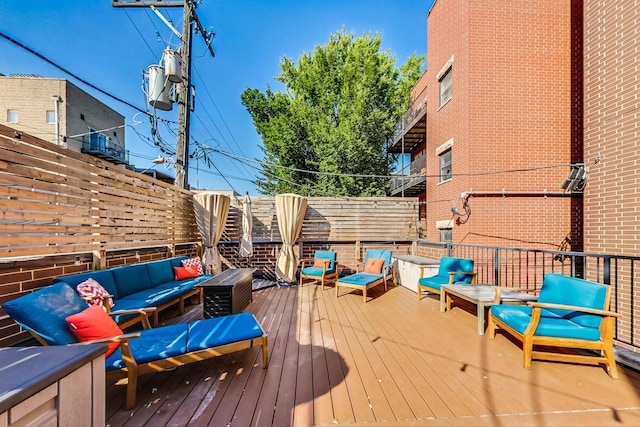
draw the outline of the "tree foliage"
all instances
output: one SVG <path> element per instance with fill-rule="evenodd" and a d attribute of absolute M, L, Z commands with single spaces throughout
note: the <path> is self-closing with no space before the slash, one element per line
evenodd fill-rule
<path fill-rule="evenodd" d="M 355 38 L 343 30 L 332 35 L 325 46 L 316 46 L 312 54 L 304 53 L 297 63 L 285 56 L 280 64 L 281 72 L 275 79 L 285 86 L 286 92 L 274 92 L 268 86 L 264 92 L 249 87 L 241 96 L 242 102 L 252 116 L 254 124 L 263 141 L 264 162 L 258 188 L 264 194 L 275 194 L 289 192 L 311 195 L 369 196 L 384 195 L 390 180 L 377 177 L 355 177 L 350 175 L 389 175 L 396 158 L 385 152 L 384 145 L 392 136 L 395 123 L 409 105 L 411 87 L 417 81 L 424 58 L 412 54 L 401 67 L 395 68 L 395 58 L 389 51 L 381 51 L 382 37 L 376 33 Z"/>

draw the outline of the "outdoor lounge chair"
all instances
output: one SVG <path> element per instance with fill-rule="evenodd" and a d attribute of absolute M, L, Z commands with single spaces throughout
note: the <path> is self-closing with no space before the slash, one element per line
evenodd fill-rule
<path fill-rule="evenodd" d="M 302 260 L 300 275 L 300 286 L 303 286 L 303 279 L 313 279 L 315 282 L 319 281 L 324 289 L 325 283 L 336 282 L 338 275 L 338 270 L 336 260 L 336 252 L 330 251 L 316 251 L 313 260 Z M 306 267 L 305 265 L 310 265 Z"/>
<path fill-rule="evenodd" d="M 558 274 L 548 273 L 544 277 L 537 302 L 530 302 L 528 306 L 504 305 L 493 305 L 490 309 L 488 333 L 490 339 L 494 339 L 496 330 L 500 328 L 522 342 L 524 367 L 530 370 L 533 359 L 570 362 L 586 364 L 604 364 L 611 378 L 618 378 L 618 374 L 613 349 L 613 341 L 616 313 L 609 311 L 610 295 L 610 286 Z M 579 353 L 572 349 L 581 349 L 587 351 Z M 534 350 L 534 346 L 542 346 Z"/>
<path fill-rule="evenodd" d="M 339 287 L 344 287 L 361 290 L 363 294 L 363 301 L 367 303 L 367 290 L 378 285 L 384 284 L 385 293 L 387 289 L 387 281 L 390 277 L 395 284 L 395 270 L 391 264 L 392 252 L 389 250 L 368 250 L 363 264 L 358 264 L 358 271 L 362 265 L 364 271 L 359 271 L 351 275 L 340 278 L 336 281 L 335 292 L 336 297 L 339 296 L 338 291 Z M 374 271 L 368 268 L 375 264 L 381 268 Z"/>
<path fill-rule="evenodd" d="M 474 261 L 470 259 L 447 257 L 442 257 L 440 260 L 438 274 L 430 277 L 422 277 L 425 268 L 420 268 L 420 278 L 418 282 L 417 297 L 420 302 L 423 290 L 436 294 L 440 294 L 441 285 L 446 284 L 476 284 L 476 273 L 473 272 L 474 266 Z"/>
<path fill-rule="evenodd" d="M 251 312 L 238 314 L 155 328 L 99 340 L 86 341 L 81 344 L 119 342 L 119 347 L 108 349 L 113 352 L 105 357 L 106 371 L 120 370 L 127 374 L 127 386 L 126 406 L 129 410 L 135 406 L 136 398 L 137 377 L 145 373 L 164 370 L 256 346 L 262 346 L 262 356 L 264 369 L 268 366 L 268 355 L 267 336 Z M 58 283 L 7 302 L 3 305 L 3 310 L 20 325 L 31 332 L 40 343 L 47 345 L 77 345 L 78 341 L 66 320 L 70 315 L 75 317 L 97 307 L 102 316 L 107 316 L 98 306 L 89 307 L 67 283 Z M 144 325 L 148 327 L 149 323 L 145 317 Z"/>

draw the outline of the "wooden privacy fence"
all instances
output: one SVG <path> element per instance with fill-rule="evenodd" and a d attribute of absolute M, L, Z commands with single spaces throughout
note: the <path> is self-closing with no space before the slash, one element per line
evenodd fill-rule
<path fill-rule="evenodd" d="M 69 253 L 97 253 L 125 248 L 180 244 L 199 240 L 195 224 L 192 193 L 94 157 L 68 150 L 26 134 L 20 135 L 13 129 L 0 125 L 0 259 L 12 257 L 28 257 Z"/>

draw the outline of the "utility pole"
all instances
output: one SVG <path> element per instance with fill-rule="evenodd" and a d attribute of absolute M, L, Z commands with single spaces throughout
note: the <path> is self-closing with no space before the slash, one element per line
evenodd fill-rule
<path fill-rule="evenodd" d="M 191 92 L 192 36 L 194 21 L 203 37 L 212 56 L 216 56 L 211 46 L 213 34 L 205 30 L 201 24 L 195 12 L 196 5 L 193 0 L 140 2 L 139 0 L 112 0 L 112 7 L 149 7 L 153 8 L 170 7 L 183 7 L 183 24 L 181 52 L 181 63 L 182 81 L 178 84 L 176 89 L 178 106 L 178 136 L 176 144 L 176 155 L 175 168 L 176 174 L 174 182 L 177 187 L 185 189 L 189 188 L 188 179 L 189 147 L 190 135 Z M 163 19 L 168 26 L 175 32 L 174 28 Z"/>

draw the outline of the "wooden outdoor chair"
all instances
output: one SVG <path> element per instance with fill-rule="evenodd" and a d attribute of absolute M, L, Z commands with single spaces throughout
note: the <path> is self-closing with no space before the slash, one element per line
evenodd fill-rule
<path fill-rule="evenodd" d="M 326 284 L 334 283 L 338 277 L 338 265 L 336 261 L 337 254 L 333 251 L 316 251 L 313 260 L 302 260 L 300 275 L 300 286 L 304 284 L 304 279 L 311 279 L 315 282 L 320 282 L 324 290 L 325 283 Z"/>
<path fill-rule="evenodd" d="M 121 370 L 127 377 L 126 407 L 131 410 L 136 404 L 137 376 L 151 372 L 158 372 L 218 356 L 261 345 L 264 369 L 268 367 L 268 355 L 267 336 L 252 313 L 243 313 L 144 330 L 132 333 L 123 333 L 101 339 L 79 342 L 67 322 L 68 317 L 75 318 L 91 311 L 91 320 L 96 323 L 95 310 L 91 310 L 83 299 L 67 283 L 57 283 L 7 302 L 3 306 L 4 311 L 18 324 L 33 334 L 39 342 L 45 345 L 76 345 L 94 343 L 119 343 L 118 347 L 110 346 L 105 358 L 106 371 Z M 103 310 L 98 309 L 107 320 L 111 320 Z M 149 321 L 145 318 L 143 324 L 149 328 Z M 103 322 L 101 317 L 97 326 L 102 328 Z M 108 313 L 123 315 L 122 311 Z M 136 313 L 145 312 L 144 310 L 135 310 Z"/>
<path fill-rule="evenodd" d="M 476 273 L 473 272 L 474 268 L 474 261 L 471 259 L 447 257 L 442 257 L 440 260 L 439 269 L 437 275 L 429 277 L 422 277 L 424 273 L 424 267 L 420 267 L 420 278 L 418 282 L 417 293 L 418 302 L 422 297 L 422 292 L 425 291 L 440 295 L 441 284 L 469 284 L 471 285 L 476 283 Z"/>
<path fill-rule="evenodd" d="M 367 250 L 364 263 L 358 265 L 358 271 L 362 266 L 363 270 L 350 275 L 340 278 L 336 281 L 335 292 L 336 297 L 340 296 L 338 292 L 339 287 L 345 287 L 353 289 L 361 290 L 363 294 L 363 301 L 367 303 L 367 290 L 384 283 L 385 293 L 387 289 L 387 282 L 390 278 L 395 285 L 396 280 L 394 267 L 391 261 L 393 253 L 389 250 Z"/>
<path fill-rule="evenodd" d="M 530 370 L 533 359 L 590 364 L 604 364 L 611 378 L 619 378 L 614 355 L 613 342 L 616 313 L 609 311 L 610 297 L 610 286 L 557 274 L 549 273 L 544 276 L 537 302 L 530 302 L 528 306 L 502 305 L 493 305 L 490 309 L 488 333 L 490 339 L 494 339 L 497 328 L 501 329 L 522 342 L 524 367 Z M 575 348 L 584 351 L 576 353 Z"/>

